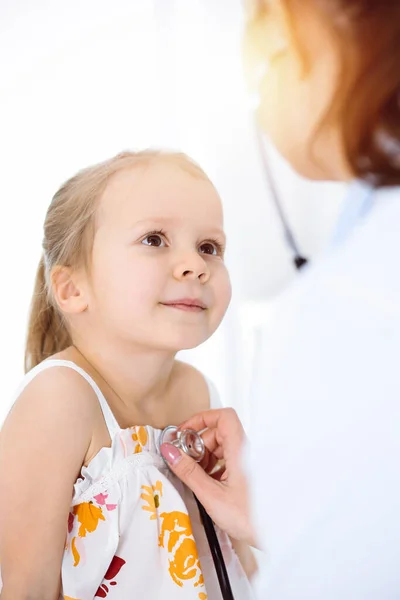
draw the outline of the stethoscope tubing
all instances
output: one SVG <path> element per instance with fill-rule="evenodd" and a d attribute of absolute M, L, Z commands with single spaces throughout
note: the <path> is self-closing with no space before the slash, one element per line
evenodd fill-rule
<path fill-rule="evenodd" d="M 199 511 L 210 549 L 214 564 L 220 587 L 223 600 L 234 600 L 229 578 L 219 542 L 213 522 L 205 509 L 196 496 L 194 495 Z"/>
<path fill-rule="evenodd" d="M 279 219 L 282 227 L 285 240 L 292 253 L 294 267 L 299 270 L 310 262 L 301 253 L 282 206 L 277 188 L 265 150 L 263 137 L 261 132 L 256 123 L 255 126 L 255 133 L 260 157 L 262 163 L 264 178 L 269 190 Z"/>

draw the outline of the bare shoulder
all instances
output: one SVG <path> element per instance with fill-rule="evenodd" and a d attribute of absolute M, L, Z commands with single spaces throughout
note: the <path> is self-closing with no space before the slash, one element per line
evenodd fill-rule
<path fill-rule="evenodd" d="M 175 382 L 174 384 L 179 391 L 179 397 L 184 397 L 187 408 L 190 415 L 206 410 L 210 409 L 210 393 L 209 386 L 205 377 L 200 371 L 191 365 L 180 361 L 176 361 L 175 366 Z"/>
<path fill-rule="evenodd" d="M 78 373 L 72 369 L 60 366 L 53 366 L 36 374 L 33 378 L 23 389 L 17 398 L 4 424 L 3 430 L 13 427 L 17 422 L 21 425 L 29 423 L 32 429 L 38 427 L 42 431 L 51 426 L 73 427 L 75 433 L 79 433 L 84 436 L 91 433 L 91 426 L 96 407 L 96 396 L 93 390 L 86 380 Z"/>

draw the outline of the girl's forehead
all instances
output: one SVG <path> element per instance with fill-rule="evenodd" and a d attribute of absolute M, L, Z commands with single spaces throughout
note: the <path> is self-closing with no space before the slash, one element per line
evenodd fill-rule
<path fill-rule="evenodd" d="M 114 175 L 107 185 L 100 202 L 99 218 L 116 221 L 140 222 L 147 219 L 162 218 L 173 220 L 178 218 L 205 219 L 222 221 L 222 206 L 219 196 L 211 182 L 204 177 L 190 173 L 179 165 L 169 164 L 158 164 L 124 170 Z"/>

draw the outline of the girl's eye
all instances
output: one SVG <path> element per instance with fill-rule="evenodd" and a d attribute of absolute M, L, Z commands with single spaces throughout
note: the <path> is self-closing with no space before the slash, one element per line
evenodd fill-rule
<path fill-rule="evenodd" d="M 148 246 L 155 247 L 162 247 L 166 245 L 164 240 L 163 239 L 160 234 L 150 234 L 144 238 L 141 243 Z"/>
<path fill-rule="evenodd" d="M 205 242 L 199 247 L 199 251 L 204 254 L 209 255 L 218 256 L 222 256 L 223 254 L 223 250 L 222 245 L 215 241 L 214 242 L 208 241 L 209 242 Z"/>

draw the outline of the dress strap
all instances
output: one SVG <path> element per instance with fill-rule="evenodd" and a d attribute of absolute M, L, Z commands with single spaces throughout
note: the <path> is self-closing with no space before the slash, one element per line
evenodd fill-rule
<path fill-rule="evenodd" d="M 203 375 L 206 381 L 208 387 L 209 393 L 210 409 L 218 409 L 223 408 L 223 405 L 221 401 L 219 393 L 214 383 L 207 377 Z"/>
<path fill-rule="evenodd" d="M 121 430 L 105 398 L 97 384 L 89 374 L 80 367 L 71 361 L 58 359 L 47 359 L 31 370 L 27 375 L 23 383 L 23 388 L 40 372 L 53 367 L 64 367 L 69 368 L 77 372 L 90 384 L 98 399 L 105 421 L 111 440 L 114 438 L 115 434 Z"/>

